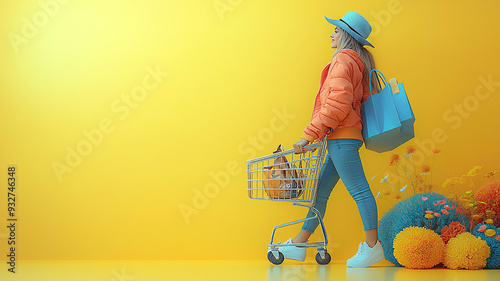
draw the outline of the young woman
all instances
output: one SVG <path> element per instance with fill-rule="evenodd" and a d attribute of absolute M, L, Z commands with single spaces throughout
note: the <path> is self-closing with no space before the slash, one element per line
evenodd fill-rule
<path fill-rule="evenodd" d="M 366 241 L 359 244 L 358 252 L 346 262 L 349 267 L 367 267 L 385 258 L 377 233 L 378 219 L 376 202 L 365 176 L 358 150 L 363 145 L 361 112 L 361 104 L 369 95 L 369 73 L 375 66 L 372 55 L 363 45 L 373 46 L 366 40 L 371 32 L 372 28 L 366 19 L 354 11 L 349 11 L 339 20 L 326 18 L 328 22 L 336 26 L 334 34 L 329 35 L 332 39 L 332 48 L 336 48 L 331 63 L 326 66 L 322 73 L 321 86 L 316 98 L 311 122 L 305 129 L 301 139 L 293 145 L 296 153 L 302 153 L 304 146 L 313 141 L 322 138 L 327 131 L 332 130 L 327 139 L 327 154 L 318 181 L 317 198 L 314 207 L 324 216 L 328 199 L 330 194 L 340 178 L 357 204 L 366 234 Z M 305 222 L 301 230 L 294 239 L 290 239 L 285 243 L 305 243 L 318 226 L 318 220 L 310 220 Z M 305 261 L 306 248 L 293 246 L 279 248 L 286 258 Z M 372 87 L 377 93 L 379 89 L 376 79 L 372 79 Z M 307 217 L 314 216 L 313 212 L 309 211 Z"/>

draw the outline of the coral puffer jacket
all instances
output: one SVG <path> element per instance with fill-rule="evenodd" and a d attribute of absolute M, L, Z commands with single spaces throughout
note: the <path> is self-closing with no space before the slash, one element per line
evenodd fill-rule
<path fill-rule="evenodd" d="M 307 125 L 301 138 L 309 141 L 320 140 L 329 128 L 333 129 L 332 133 L 326 139 L 346 138 L 363 140 L 362 132 L 361 103 L 364 102 L 370 93 L 368 83 L 364 82 L 363 73 L 365 66 L 360 56 L 354 51 L 350 49 L 344 49 L 335 55 L 330 63 L 322 70 L 320 89 L 316 97 L 311 122 Z"/>

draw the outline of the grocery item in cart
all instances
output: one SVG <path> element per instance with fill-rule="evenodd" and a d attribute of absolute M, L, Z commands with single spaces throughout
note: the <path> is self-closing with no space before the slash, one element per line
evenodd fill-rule
<path fill-rule="evenodd" d="M 279 156 L 274 159 L 274 165 L 266 167 L 264 167 L 263 171 L 265 179 L 263 182 L 267 195 L 272 198 L 287 199 L 291 199 L 299 197 L 302 193 L 305 183 L 306 182 L 302 179 L 306 177 L 302 171 L 302 163 L 299 161 L 299 168 L 293 163 L 289 163 L 285 156 Z M 280 144 L 274 153 L 283 152 Z"/>

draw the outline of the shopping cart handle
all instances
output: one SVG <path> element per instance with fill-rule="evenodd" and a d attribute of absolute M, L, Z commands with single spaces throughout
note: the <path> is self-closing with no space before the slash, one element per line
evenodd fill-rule
<path fill-rule="evenodd" d="M 273 159 L 283 156 L 289 155 L 295 153 L 294 147 L 290 149 L 286 150 L 276 153 L 274 153 L 256 158 L 245 161 L 247 165 L 251 165 L 251 164 L 266 160 Z M 309 144 L 303 147 L 304 152 L 312 151 L 312 152 L 316 151 L 317 148 L 321 148 L 325 144 L 322 140 L 322 142 L 317 142 Z"/>
<path fill-rule="evenodd" d="M 296 153 L 294 148 L 287 150 L 288 151 L 293 151 L 294 154 L 301 154 L 305 153 L 309 151 L 314 152 L 317 148 L 321 146 L 321 142 L 317 142 L 315 143 L 311 143 L 303 147 L 303 152 L 299 153 Z"/>
<path fill-rule="evenodd" d="M 303 152 L 299 153 L 295 153 L 295 151 L 294 154 L 300 154 L 305 153 L 310 150 L 314 151 L 314 150 L 318 148 L 317 145 L 312 146 L 314 145 L 313 144 L 309 144 L 303 147 Z M 292 148 L 292 150 L 296 151 L 295 150 L 295 149 Z"/>

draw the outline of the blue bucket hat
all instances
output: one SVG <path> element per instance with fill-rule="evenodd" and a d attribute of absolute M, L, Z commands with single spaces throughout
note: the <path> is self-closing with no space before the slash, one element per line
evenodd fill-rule
<path fill-rule="evenodd" d="M 372 30 L 372 28 L 368 21 L 362 16 L 358 13 L 354 11 L 349 11 L 339 20 L 331 19 L 325 16 L 326 20 L 330 23 L 341 28 L 347 32 L 352 36 L 360 43 L 363 45 L 368 45 L 374 48 L 374 46 L 366 40 L 370 34 Z"/>

